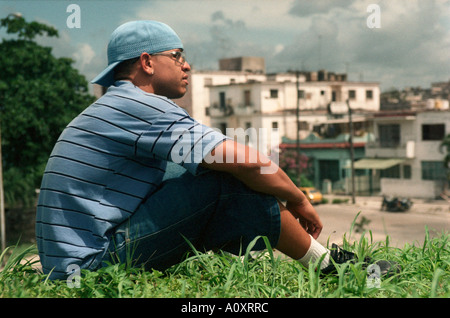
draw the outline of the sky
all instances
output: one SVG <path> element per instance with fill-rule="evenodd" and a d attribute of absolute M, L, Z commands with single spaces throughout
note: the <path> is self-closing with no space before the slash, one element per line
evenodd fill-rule
<path fill-rule="evenodd" d="M 195 70 L 217 70 L 219 59 L 241 56 L 260 56 L 265 58 L 267 72 L 283 72 L 289 70 L 315 71 L 325 69 L 330 72 L 348 73 L 348 80 L 378 82 L 383 91 L 393 88 L 418 87 L 429 88 L 433 82 L 450 81 L 450 0 L 220 0 L 149 0 L 129 1 L 107 0 L 0 0 L 0 19 L 11 13 L 20 13 L 28 21 L 36 21 L 53 26 L 59 31 L 59 39 L 39 38 L 37 43 L 52 47 L 55 56 L 74 58 L 74 65 L 90 82 L 107 64 L 106 52 L 110 34 L 120 25 L 131 20 L 158 20 L 171 26 L 183 41 L 188 61 Z M 75 11 L 67 9 L 71 3 L 79 6 L 79 28 L 68 22 L 68 18 L 72 23 Z M 8 38 L 3 27 L 0 31 L 0 38 Z"/>

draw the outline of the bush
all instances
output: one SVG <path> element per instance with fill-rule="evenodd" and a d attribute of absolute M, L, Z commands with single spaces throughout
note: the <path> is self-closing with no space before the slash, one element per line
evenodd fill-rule
<path fill-rule="evenodd" d="M 348 199 L 343 199 L 335 198 L 332 200 L 332 204 L 337 204 L 346 203 L 350 200 Z"/>

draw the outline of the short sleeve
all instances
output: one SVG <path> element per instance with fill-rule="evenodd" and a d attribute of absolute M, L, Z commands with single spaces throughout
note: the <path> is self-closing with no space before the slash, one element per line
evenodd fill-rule
<path fill-rule="evenodd" d="M 198 166 L 207 155 L 219 144 L 228 138 L 217 130 L 199 123 L 189 116 L 180 110 L 176 110 L 161 115 L 156 122 L 153 123 L 149 130 L 141 134 L 136 143 L 136 155 L 142 157 L 150 157 L 173 162 L 182 166 L 193 174 L 198 174 Z"/>

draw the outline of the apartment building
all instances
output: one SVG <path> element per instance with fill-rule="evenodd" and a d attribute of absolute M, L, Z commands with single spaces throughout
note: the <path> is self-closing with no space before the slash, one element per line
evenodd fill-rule
<path fill-rule="evenodd" d="M 385 195 L 389 195 L 422 198 L 438 198 L 448 185 L 445 168 L 443 162 L 445 154 L 440 150 L 440 145 L 445 136 L 450 134 L 450 111 L 446 110 L 435 109 L 431 110 L 381 112 L 373 115 L 373 122 L 375 141 L 366 143 L 365 158 L 355 163 L 355 168 L 370 170 L 372 181 L 379 184 L 380 192 Z"/>
<path fill-rule="evenodd" d="M 219 61 L 219 70 L 196 70 L 194 67 L 189 73 L 189 84 L 187 93 L 181 98 L 174 101 L 180 106 L 187 110 L 190 115 L 198 121 L 206 125 L 211 125 L 210 116 L 208 112 L 208 107 L 210 103 L 210 87 L 218 85 L 232 85 L 238 83 L 244 83 L 252 81 L 264 81 L 265 77 L 265 68 L 264 59 L 257 57 L 241 57 L 237 58 L 223 59 Z"/>
<path fill-rule="evenodd" d="M 314 175 L 310 177 L 316 187 L 322 188 L 325 180 L 333 183 L 333 189 L 348 193 L 350 171 L 347 166 L 351 159 L 349 137 L 347 99 L 353 114 L 353 121 L 355 145 L 355 159 L 363 158 L 365 142 L 371 139 L 370 115 L 378 111 L 380 106 L 380 94 L 378 82 L 357 82 L 347 81 L 345 74 L 336 74 L 323 71 L 317 72 L 292 72 L 268 74 L 263 79 L 252 79 L 245 82 L 208 86 L 210 101 L 208 108 L 211 125 L 227 134 L 227 128 L 239 138 L 234 129 L 241 128 L 240 134 L 250 131 L 254 133 L 240 139 L 268 153 L 275 147 L 283 149 L 295 149 L 299 146 L 302 153 L 308 157 L 314 170 Z M 297 133 L 301 142 L 297 144 Z M 363 184 L 365 190 L 370 191 Z M 262 135 L 261 130 L 267 134 Z M 252 139 L 256 134 L 256 139 Z"/>
<path fill-rule="evenodd" d="M 347 99 L 352 110 L 360 114 L 355 116 L 355 121 L 365 121 L 365 113 L 371 113 L 379 110 L 379 83 L 365 82 L 347 82 L 345 74 L 337 74 L 321 71 L 319 72 L 297 72 L 268 74 L 262 78 L 249 80 L 245 82 L 238 82 L 209 86 L 209 100 L 208 111 L 211 126 L 221 129 L 225 133 L 227 128 L 231 128 L 278 129 L 280 143 L 283 138 L 297 140 L 297 116 L 300 124 L 299 138 L 304 139 L 317 127 L 331 120 L 346 123 L 347 106 L 346 101 Z M 300 113 L 297 115 L 297 107 Z"/>

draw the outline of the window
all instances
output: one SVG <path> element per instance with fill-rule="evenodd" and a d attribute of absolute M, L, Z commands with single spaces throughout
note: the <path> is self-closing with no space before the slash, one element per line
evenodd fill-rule
<path fill-rule="evenodd" d="M 373 91 L 371 90 L 366 90 L 366 99 L 369 100 L 373 99 Z"/>
<path fill-rule="evenodd" d="M 446 173 L 443 161 L 422 161 L 421 164 L 422 176 L 422 180 L 441 180 L 446 179 Z"/>
<path fill-rule="evenodd" d="M 277 121 L 273 121 L 272 123 L 272 127 L 273 129 L 277 129 L 278 127 L 278 122 Z"/>
<path fill-rule="evenodd" d="M 396 178 L 396 179 L 400 178 L 400 165 L 396 165 L 394 166 L 380 171 L 380 178 Z"/>
<path fill-rule="evenodd" d="M 321 90 L 320 93 L 321 96 L 324 96 L 325 94 L 325 90 Z"/>
<path fill-rule="evenodd" d="M 219 106 L 221 109 L 225 109 L 226 107 L 226 97 L 225 92 L 220 92 L 219 95 L 219 104 L 220 102 Z"/>
<path fill-rule="evenodd" d="M 304 99 L 305 97 L 305 91 L 303 90 L 298 90 L 298 95 L 300 99 Z"/>
<path fill-rule="evenodd" d="M 426 141 L 429 140 L 435 140 L 439 141 L 444 139 L 445 135 L 445 124 L 426 124 L 422 125 L 422 140 Z"/>
<path fill-rule="evenodd" d="M 379 137 L 380 147 L 393 148 L 398 147 L 400 144 L 400 125 L 398 124 L 379 124 L 378 127 Z"/>
<path fill-rule="evenodd" d="M 278 98 L 278 89 L 270 89 L 270 98 Z"/>
<path fill-rule="evenodd" d="M 309 130 L 309 123 L 306 121 L 301 121 L 299 122 L 300 126 L 299 124 L 300 127 L 300 130 Z"/>
<path fill-rule="evenodd" d="M 354 90 L 349 90 L 348 93 L 349 99 L 353 99 L 352 100 L 356 99 L 356 91 Z"/>
<path fill-rule="evenodd" d="M 244 106 L 250 106 L 251 104 L 251 94 L 250 90 L 245 90 L 244 93 Z"/>
<path fill-rule="evenodd" d="M 406 179 L 411 179 L 411 165 L 403 165 L 403 178 Z"/>

